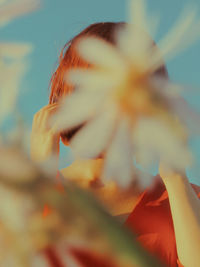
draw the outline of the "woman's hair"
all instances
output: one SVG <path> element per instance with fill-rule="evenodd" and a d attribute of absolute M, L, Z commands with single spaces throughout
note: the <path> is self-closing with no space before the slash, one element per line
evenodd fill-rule
<path fill-rule="evenodd" d="M 73 85 L 67 83 L 65 78 L 67 70 L 73 68 L 88 68 L 93 66 L 81 58 L 76 49 L 76 45 L 78 40 L 83 37 L 92 36 L 104 39 L 106 41 L 114 45 L 115 45 L 115 34 L 118 29 L 126 25 L 126 22 L 100 22 L 102 23 L 97 23 L 89 25 L 88 27 L 81 32 L 68 42 L 65 45 L 61 52 L 59 59 L 59 64 L 56 71 L 54 73 L 51 78 L 50 83 L 51 90 L 49 100 L 50 104 L 58 102 L 62 97 L 67 95 L 71 93 L 75 89 Z M 66 132 L 66 131 L 61 133 L 61 137 L 63 141 L 69 141 L 72 137 L 84 124 L 70 130 Z M 164 77 L 168 78 L 168 74 L 165 65 L 162 65 L 156 72 Z M 151 44 L 156 45 L 153 40 Z"/>

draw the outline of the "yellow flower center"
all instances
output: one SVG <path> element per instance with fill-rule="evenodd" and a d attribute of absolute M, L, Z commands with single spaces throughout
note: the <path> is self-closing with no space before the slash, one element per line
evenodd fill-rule
<path fill-rule="evenodd" d="M 126 76 L 123 81 L 117 89 L 116 91 L 115 89 L 114 97 L 117 101 L 122 111 L 126 113 L 128 115 L 135 116 L 148 113 L 150 112 L 151 108 L 150 93 L 151 95 L 150 88 L 151 90 L 150 85 L 148 81 L 148 74 L 140 71 L 136 71 L 136 67 L 135 69 L 130 71 Z"/>

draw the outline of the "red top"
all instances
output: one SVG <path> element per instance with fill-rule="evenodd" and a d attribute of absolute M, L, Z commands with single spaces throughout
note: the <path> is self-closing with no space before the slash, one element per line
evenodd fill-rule
<path fill-rule="evenodd" d="M 138 240 L 146 249 L 156 256 L 168 266 L 173 267 L 182 266 L 178 259 L 177 254 L 175 236 L 172 218 L 167 191 L 163 182 L 158 174 L 155 178 L 153 186 L 146 189 L 140 196 L 133 211 L 129 216 L 125 224 L 127 227 L 137 234 Z M 200 199 L 200 187 L 196 185 L 191 184 L 197 195 Z"/>
<path fill-rule="evenodd" d="M 166 265 L 172 267 L 184 267 L 179 261 L 177 255 L 175 236 L 167 191 L 163 182 L 159 175 L 157 175 L 154 180 L 153 184 L 149 187 L 140 195 L 136 204 L 133 210 L 124 224 L 137 235 L 138 240 L 145 248 L 162 261 Z M 96 266 L 107 267 L 112 267 L 116 266 L 110 259 L 106 259 L 105 255 L 96 255 L 86 249 L 71 248 L 69 252 L 72 257 L 84 267 L 92 267 Z M 191 184 L 198 197 L 200 198 L 200 186 Z M 51 266 L 66 266 L 64 265 L 52 264 Z"/>

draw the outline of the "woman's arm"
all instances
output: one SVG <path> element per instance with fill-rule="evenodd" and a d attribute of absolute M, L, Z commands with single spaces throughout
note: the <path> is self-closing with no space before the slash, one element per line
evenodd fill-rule
<path fill-rule="evenodd" d="M 160 175 L 166 187 L 167 193 L 168 191 L 169 200 L 174 227 L 176 242 L 178 256 L 181 263 L 184 267 L 200 267 L 200 200 L 189 182 L 185 174 L 179 174 L 175 172 L 171 171 L 167 171 L 161 163 L 160 168 Z M 199 191 L 200 193 L 200 186 Z"/>

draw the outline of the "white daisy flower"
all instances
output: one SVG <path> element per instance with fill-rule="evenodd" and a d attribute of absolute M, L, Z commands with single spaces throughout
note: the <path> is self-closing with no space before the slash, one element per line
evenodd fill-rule
<path fill-rule="evenodd" d="M 145 0 L 130 1 L 130 9 L 129 23 L 119 30 L 115 35 L 116 47 L 99 38 L 89 37 L 82 39 L 78 44 L 78 50 L 82 58 L 95 67 L 87 70 L 71 70 L 67 75 L 67 81 L 76 86 L 76 91 L 66 98 L 64 105 L 61 110 L 52 120 L 58 131 L 72 128 L 86 121 L 85 125 L 72 140 L 71 145 L 75 150 L 77 157 L 83 156 L 96 157 L 100 152 L 105 151 L 105 160 L 103 176 L 114 178 L 121 186 L 127 186 L 135 178 L 134 173 L 133 159 L 136 155 L 144 166 L 150 164 L 153 159 L 162 159 L 171 166 L 179 169 L 184 168 L 191 164 L 192 158 L 188 148 L 183 147 L 184 129 L 180 130 L 179 123 L 175 117 L 181 114 L 177 109 L 173 108 L 181 98 L 178 93 L 179 87 L 164 79 L 157 78 L 155 73 L 163 64 L 163 58 L 170 59 L 200 37 L 199 22 L 196 17 L 196 8 L 187 8 L 173 28 L 159 44 L 161 51 L 156 48 L 147 32 L 155 32 L 158 19 L 147 20 Z M 174 154 L 172 147 L 177 148 Z"/>

